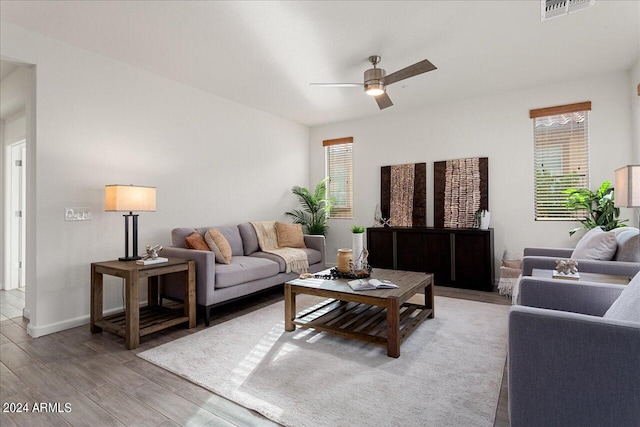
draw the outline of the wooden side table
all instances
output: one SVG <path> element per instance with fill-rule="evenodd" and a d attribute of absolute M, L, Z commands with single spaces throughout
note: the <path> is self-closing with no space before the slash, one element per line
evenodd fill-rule
<path fill-rule="evenodd" d="M 133 349 L 139 346 L 140 337 L 178 324 L 188 322 L 188 328 L 196 326 L 195 269 L 195 261 L 175 258 L 169 258 L 168 262 L 159 264 L 145 265 L 139 265 L 134 261 L 111 261 L 91 263 L 91 301 L 90 332 L 95 333 L 105 330 L 124 337 L 127 349 Z M 158 277 L 162 275 L 184 271 L 184 308 L 183 312 L 158 305 Z M 120 277 L 125 280 L 125 308 L 124 312 L 103 317 L 103 274 Z M 148 305 L 144 307 L 139 307 L 139 283 L 141 278 L 148 278 Z"/>
<path fill-rule="evenodd" d="M 596 273 L 578 272 L 580 279 L 558 278 L 554 278 L 553 275 L 554 270 L 538 269 L 532 269 L 532 277 L 552 278 L 556 280 L 569 281 L 584 281 L 602 283 L 617 284 L 626 285 L 630 282 L 631 278 L 627 276 L 604 274 Z"/>

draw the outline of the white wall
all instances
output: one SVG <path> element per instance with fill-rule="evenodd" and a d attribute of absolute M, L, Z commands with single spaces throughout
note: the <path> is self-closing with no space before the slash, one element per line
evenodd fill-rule
<path fill-rule="evenodd" d="M 32 196 L 30 210 L 35 213 L 27 239 L 33 255 L 28 264 L 27 289 L 33 295 L 29 333 L 36 336 L 88 322 L 90 301 L 90 263 L 124 256 L 123 217 L 118 213 L 104 212 L 104 185 L 116 183 L 157 186 L 157 212 L 140 214 L 140 246 L 150 243 L 169 245 L 172 227 L 235 224 L 246 220 L 284 219 L 283 212 L 297 205 L 289 190 L 295 184 L 308 185 L 308 128 L 151 74 L 142 70 L 2 22 L 2 55 L 36 65 L 36 136 L 28 154 L 31 161 L 29 192 Z M 121 291 L 118 280 L 105 281 L 105 309 L 121 306 Z M 93 220 L 84 222 L 64 222 L 64 207 L 91 207 Z"/>
<path fill-rule="evenodd" d="M 629 73 L 621 72 L 593 77 L 431 107 L 416 111 L 397 113 L 390 109 L 382 111 L 376 117 L 311 128 L 310 137 L 310 180 L 317 183 L 324 175 L 322 140 L 350 136 L 354 136 L 354 220 L 331 220 L 327 241 L 328 261 L 335 261 L 335 248 L 351 246 L 348 228 L 355 223 L 368 226 L 372 225 L 375 206 L 380 200 L 380 166 L 422 162 L 427 162 L 427 195 L 428 225 L 433 225 L 433 162 L 468 157 L 489 157 L 489 209 L 491 213 L 491 225 L 494 229 L 496 268 L 505 249 L 520 251 L 527 246 L 574 246 L 578 236 L 569 239 L 568 230 L 577 226 L 574 222 L 534 221 L 533 125 L 528 113 L 530 109 L 546 107 L 590 100 L 593 104 L 590 119 L 590 143 L 591 187 L 596 188 L 604 180 L 613 180 L 613 171 L 621 165 L 627 164 L 631 156 L 631 115 L 628 87 Z"/>

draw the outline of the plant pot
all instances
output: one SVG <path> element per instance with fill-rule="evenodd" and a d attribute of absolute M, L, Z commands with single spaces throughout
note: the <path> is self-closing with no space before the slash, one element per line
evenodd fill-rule
<path fill-rule="evenodd" d="M 354 269 L 357 271 L 362 269 L 362 261 L 361 257 L 363 249 L 363 241 L 364 233 L 352 233 L 352 253 Z"/>
<path fill-rule="evenodd" d="M 490 212 L 486 211 L 481 214 L 479 228 L 483 230 L 485 230 L 489 229 L 490 221 L 490 216 L 491 218 Z"/>

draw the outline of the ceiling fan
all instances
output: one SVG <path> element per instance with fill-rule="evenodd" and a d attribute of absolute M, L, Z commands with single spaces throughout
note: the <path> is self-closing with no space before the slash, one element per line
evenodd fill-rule
<path fill-rule="evenodd" d="M 365 91 L 369 96 L 374 96 L 380 109 L 383 109 L 392 106 L 393 104 L 386 92 L 386 86 L 405 79 L 427 72 L 437 69 L 429 60 L 424 60 L 388 75 L 384 69 L 377 68 L 377 64 L 381 63 L 381 56 L 373 55 L 368 58 L 374 68 L 364 71 L 364 83 L 310 83 L 310 86 L 337 87 L 360 87 L 364 86 Z"/>

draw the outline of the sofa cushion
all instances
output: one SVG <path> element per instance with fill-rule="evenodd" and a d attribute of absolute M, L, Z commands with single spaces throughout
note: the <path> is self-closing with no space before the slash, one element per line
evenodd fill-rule
<path fill-rule="evenodd" d="M 224 288 L 244 283 L 277 275 L 279 272 L 279 264 L 270 260 L 256 257 L 238 256 L 234 255 L 231 259 L 231 264 L 216 264 L 215 269 L 215 288 Z"/>
<path fill-rule="evenodd" d="M 304 241 L 304 239 L 301 224 L 284 223 L 276 221 L 275 225 L 278 241 L 278 246 L 281 247 L 302 248 L 306 247 Z"/>
<path fill-rule="evenodd" d="M 223 264 L 229 264 L 231 260 L 232 256 L 232 251 L 228 241 L 226 239 L 219 231 L 212 227 L 205 233 L 204 240 L 209 248 L 214 254 L 216 262 Z"/>
<path fill-rule="evenodd" d="M 604 232 L 599 226 L 588 231 L 580 240 L 576 246 L 571 256 L 572 259 L 611 260 L 613 257 L 617 249 L 617 242 L 615 233 L 611 231 L 609 232 Z"/>
<path fill-rule="evenodd" d="M 254 257 L 267 259 L 272 261 L 278 264 L 280 272 L 286 272 L 286 264 L 283 258 L 277 255 L 260 251 L 256 251 L 249 256 Z M 322 261 L 322 255 L 320 251 L 314 249 L 308 248 L 299 248 L 306 253 L 309 266 L 313 265 Z"/>
<path fill-rule="evenodd" d="M 617 239 L 618 247 L 614 259 L 617 261 L 640 262 L 640 235 L 637 229 L 629 227 L 630 228 L 624 227 L 617 235 Z"/>
<path fill-rule="evenodd" d="M 637 273 L 631 281 L 625 288 L 604 315 L 603 318 L 635 322 L 640 323 L 640 310 L 638 309 L 640 306 L 640 273 Z"/>
<path fill-rule="evenodd" d="M 244 250 L 244 255 L 250 255 L 255 252 L 260 250 L 256 232 L 252 224 L 247 222 L 237 225 L 243 242 Z"/>
<path fill-rule="evenodd" d="M 208 251 L 211 250 L 201 235 L 197 231 L 193 230 L 183 241 L 186 248 L 191 249 Z"/>

